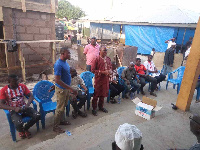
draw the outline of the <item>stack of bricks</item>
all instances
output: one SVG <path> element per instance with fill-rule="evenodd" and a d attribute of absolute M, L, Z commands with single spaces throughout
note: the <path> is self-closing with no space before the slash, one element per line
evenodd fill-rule
<path fill-rule="evenodd" d="M 56 39 L 55 32 L 55 14 L 53 14 L 41 12 L 32 11 L 22 12 L 22 10 L 7 8 L 3 7 L 3 14 L 5 34 L 4 37 L 6 40 L 10 39 L 14 39 L 18 41 L 27 41 L 48 40 L 54 40 Z M 51 52 L 50 43 L 34 43 L 32 44 L 28 44 L 35 50 L 39 53 L 39 55 L 37 54 L 29 48 L 24 45 L 26 44 L 21 44 L 21 48 L 23 49 L 24 55 L 26 61 L 26 65 L 41 63 L 46 62 L 42 60 L 41 56 L 45 57 L 47 60 L 52 61 L 52 56 Z M 44 69 L 47 69 L 47 66 L 37 66 L 39 67 L 27 68 L 26 70 L 26 74 L 28 75 L 41 73 Z M 15 63 L 19 66 L 19 61 Z M 17 58 L 16 61 L 18 60 Z"/>

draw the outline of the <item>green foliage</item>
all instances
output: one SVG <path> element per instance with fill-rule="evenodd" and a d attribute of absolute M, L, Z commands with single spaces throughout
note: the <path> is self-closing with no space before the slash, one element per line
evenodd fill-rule
<path fill-rule="evenodd" d="M 59 1 L 58 2 L 58 9 L 56 13 L 56 17 L 61 18 L 67 17 L 69 19 L 77 19 L 81 17 L 84 17 L 85 15 L 85 13 L 81 8 L 74 6 L 69 2 L 65 0 L 61 0 Z"/>

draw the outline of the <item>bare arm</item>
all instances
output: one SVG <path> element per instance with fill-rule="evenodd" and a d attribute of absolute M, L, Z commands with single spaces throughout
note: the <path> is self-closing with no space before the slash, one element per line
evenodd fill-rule
<path fill-rule="evenodd" d="M 27 95 L 29 97 L 28 102 L 25 107 L 29 107 L 34 98 L 31 92 Z"/>
<path fill-rule="evenodd" d="M 2 100 L 1 98 L 0 103 L 0 109 L 13 110 L 16 112 L 18 112 L 22 109 L 19 107 L 15 107 L 9 106 L 5 104 L 5 100 Z"/>
<path fill-rule="evenodd" d="M 88 90 L 86 86 L 82 84 L 81 86 L 84 90 L 86 93 L 87 91 Z"/>

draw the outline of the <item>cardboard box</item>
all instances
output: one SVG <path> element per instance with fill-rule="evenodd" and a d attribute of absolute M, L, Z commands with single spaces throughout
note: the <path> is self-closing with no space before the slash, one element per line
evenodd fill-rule
<path fill-rule="evenodd" d="M 147 97 L 143 96 L 142 100 L 141 101 L 138 97 L 134 99 L 133 100 L 133 101 L 136 105 L 135 114 L 142 117 L 143 118 L 149 120 L 153 118 L 154 116 L 155 118 L 155 111 L 159 111 L 162 107 L 157 106 L 157 101 Z"/>

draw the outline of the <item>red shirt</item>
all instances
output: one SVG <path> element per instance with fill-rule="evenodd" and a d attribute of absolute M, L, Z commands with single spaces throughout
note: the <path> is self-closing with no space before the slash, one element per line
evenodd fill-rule
<path fill-rule="evenodd" d="M 144 75 L 146 70 L 147 70 L 144 65 L 140 64 L 142 65 L 138 66 L 136 65 L 134 66 L 137 73 L 142 74 Z"/>
<path fill-rule="evenodd" d="M 30 92 L 26 85 L 22 84 L 18 84 L 18 88 L 14 90 L 9 88 L 8 85 L 4 87 L 0 90 L 0 100 L 4 100 L 6 101 L 6 105 L 8 105 L 14 107 L 21 107 L 26 104 L 24 100 L 24 96 L 29 94 Z"/>

